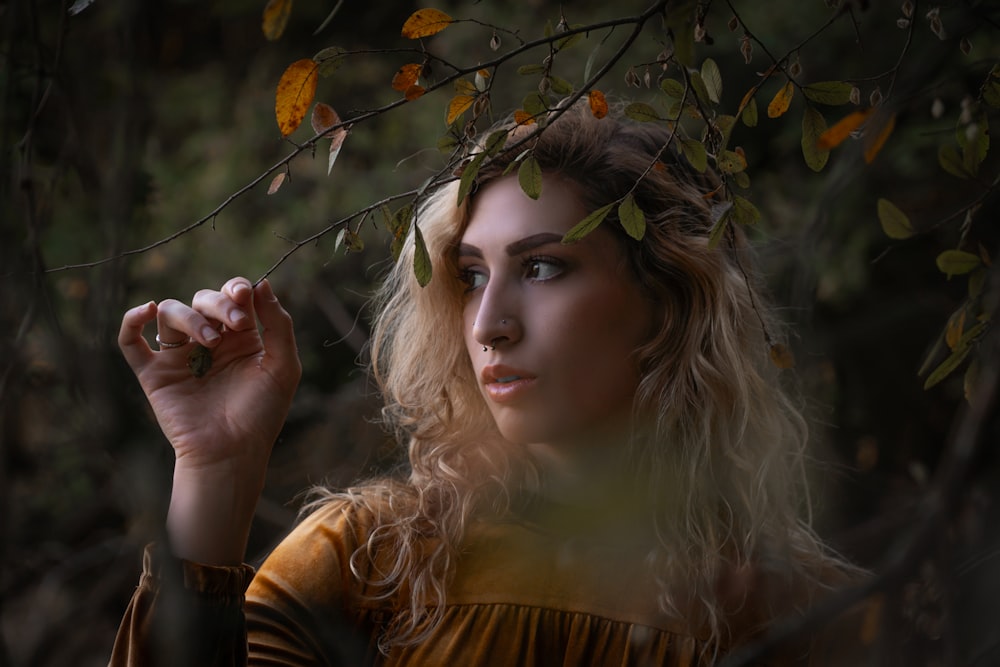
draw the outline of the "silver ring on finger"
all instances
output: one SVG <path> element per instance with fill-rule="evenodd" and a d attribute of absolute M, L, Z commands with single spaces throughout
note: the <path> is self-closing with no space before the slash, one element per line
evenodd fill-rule
<path fill-rule="evenodd" d="M 173 342 L 167 342 L 162 340 L 159 334 L 156 334 L 155 340 L 161 350 L 166 349 L 170 349 L 182 347 L 190 343 L 192 339 L 189 337 L 181 341 Z"/>

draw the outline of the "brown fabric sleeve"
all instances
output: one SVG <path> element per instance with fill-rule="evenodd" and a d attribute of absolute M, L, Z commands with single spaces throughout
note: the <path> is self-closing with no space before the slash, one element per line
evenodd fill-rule
<path fill-rule="evenodd" d="M 229 567 L 210 566 L 176 559 L 155 545 L 148 545 L 145 550 L 140 582 L 127 608 L 117 635 L 108 667 L 233 667 L 246 665 L 247 655 L 246 627 L 243 610 L 244 594 L 254 575 L 254 569 L 248 565 Z"/>

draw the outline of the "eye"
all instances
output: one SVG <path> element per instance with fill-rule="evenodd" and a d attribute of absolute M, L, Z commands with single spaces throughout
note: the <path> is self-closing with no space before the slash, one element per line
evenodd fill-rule
<path fill-rule="evenodd" d="M 487 280 L 486 274 L 480 270 L 471 267 L 461 269 L 458 275 L 458 279 L 465 287 L 466 292 L 472 291 L 486 284 Z"/>
<path fill-rule="evenodd" d="M 555 278 L 563 272 L 564 268 L 563 262 L 554 258 L 546 257 L 531 257 L 526 259 L 524 264 L 525 272 L 525 277 L 532 280 L 543 281 Z"/>

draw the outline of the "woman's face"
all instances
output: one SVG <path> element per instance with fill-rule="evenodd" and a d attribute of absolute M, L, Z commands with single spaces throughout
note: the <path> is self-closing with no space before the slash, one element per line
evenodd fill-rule
<path fill-rule="evenodd" d="M 546 174 L 540 198 L 533 201 L 522 192 L 515 176 L 494 180 L 475 196 L 470 222 L 462 238 L 458 255 L 459 270 L 466 287 L 464 307 L 464 338 L 484 398 L 502 435 L 511 442 L 552 446 L 556 452 L 571 453 L 572 448 L 620 437 L 627 424 L 639 378 L 633 352 L 649 337 L 653 311 L 630 272 L 617 239 L 603 226 L 575 244 L 562 245 L 562 236 L 588 214 L 570 181 Z"/>

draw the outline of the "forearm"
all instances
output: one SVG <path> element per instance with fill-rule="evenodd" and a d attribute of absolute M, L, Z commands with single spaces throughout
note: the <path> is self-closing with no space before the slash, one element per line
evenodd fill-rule
<path fill-rule="evenodd" d="M 263 483 L 263 473 L 257 465 L 252 473 L 242 470 L 232 461 L 208 468 L 187 466 L 180 458 L 175 465 L 172 491 L 167 520 L 167 530 L 171 551 L 176 557 L 208 565 L 235 566 L 243 562 L 250 528 Z"/>

